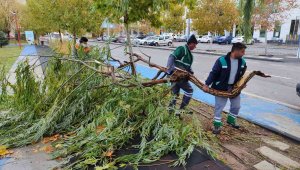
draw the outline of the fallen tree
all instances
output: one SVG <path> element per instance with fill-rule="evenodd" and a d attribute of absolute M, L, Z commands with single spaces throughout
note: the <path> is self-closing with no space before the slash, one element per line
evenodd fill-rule
<path fill-rule="evenodd" d="M 136 166 L 140 164 L 153 162 L 160 159 L 164 155 L 171 152 L 175 152 L 179 159 L 170 161 L 175 166 L 186 164 L 186 160 L 196 147 L 202 148 L 214 157 L 214 153 L 210 148 L 207 137 L 196 118 L 186 119 L 182 122 L 174 116 L 170 116 L 166 109 L 169 99 L 170 88 L 166 83 L 179 81 L 186 77 L 201 89 L 203 84 L 194 76 L 182 70 L 177 70 L 169 79 L 164 76 L 159 78 L 160 74 L 166 71 L 166 68 L 152 63 L 135 54 L 134 62 L 140 61 L 158 69 L 158 73 L 151 81 L 138 76 L 133 76 L 123 69 L 133 63 L 127 62 L 123 63 L 117 60 L 104 55 L 98 50 L 86 59 L 80 60 L 60 55 L 54 56 L 48 64 L 46 79 L 42 82 L 35 81 L 32 67 L 25 62 L 19 66 L 16 72 L 16 84 L 11 84 L 6 80 L 5 76 L 1 76 L 2 93 L 0 107 L 8 111 L 0 115 L 0 144 L 11 148 L 28 145 L 40 141 L 43 137 L 59 134 L 60 140 L 56 141 L 53 146 L 61 145 L 53 154 L 53 158 L 62 157 L 75 159 L 66 162 L 65 168 L 86 169 L 91 166 L 107 169 L 120 167 L 128 165 Z M 231 97 L 237 94 L 254 75 L 266 76 L 259 72 L 253 72 L 245 80 L 233 93 L 225 93 L 210 89 L 210 93 L 218 95 Z M 114 156 L 114 153 L 127 147 L 138 148 L 139 153 Z M 119 66 L 115 67 L 111 65 L 110 60 L 118 61 Z M 10 95 L 5 92 L 8 87 L 12 88 L 14 94 Z M 131 146 L 132 141 L 138 141 L 137 145 Z M 87 58 L 85 56 L 78 58 Z"/>

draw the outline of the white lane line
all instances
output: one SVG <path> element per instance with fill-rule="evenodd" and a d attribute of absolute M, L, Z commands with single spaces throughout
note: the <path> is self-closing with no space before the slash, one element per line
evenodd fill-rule
<path fill-rule="evenodd" d="M 291 80 L 292 78 L 280 76 L 273 75 L 269 75 L 272 77 L 284 79 Z"/>
<path fill-rule="evenodd" d="M 300 111 L 300 107 L 295 105 L 290 104 L 283 102 L 282 102 L 272 99 L 261 96 L 251 93 L 245 92 L 244 91 L 241 93 L 249 96 L 261 99 L 275 103 L 291 108 L 296 110 Z"/>

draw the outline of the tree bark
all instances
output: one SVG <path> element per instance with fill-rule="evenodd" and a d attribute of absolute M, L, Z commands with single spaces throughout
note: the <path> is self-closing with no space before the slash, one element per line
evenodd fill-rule
<path fill-rule="evenodd" d="M 62 39 L 61 30 L 59 29 L 60 42 L 62 45 Z"/>
<path fill-rule="evenodd" d="M 265 32 L 265 56 L 269 55 L 268 54 L 268 50 L 267 37 L 267 29 Z"/>
<path fill-rule="evenodd" d="M 127 45 L 129 52 L 129 57 L 131 65 L 131 71 L 132 75 L 136 75 L 136 72 L 135 65 L 133 61 L 133 53 L 132 46 L 130 38 L 129 30 L 128 15 L 128 14 L 126 10 L 124 17 L 124 22 L 126 33 L 127 41 Z"/>
<path fill-rule="evenodd" d="M 77 33 L 73 32 L 73 43 L 72 47 L 73 51 L 72 49 L 74 58 L 78 57 L 77 56 L 77 50 L 75 46 L 76 46 L 76 34 Z"/>

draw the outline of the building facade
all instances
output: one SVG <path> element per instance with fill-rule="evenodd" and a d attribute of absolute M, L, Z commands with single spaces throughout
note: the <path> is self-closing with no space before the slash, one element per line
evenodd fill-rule
<path fill-rule="evenodd" d="M 286 12 L 287 14 L 287 18 L 282 21 L 281 20 L 281 24 L 274 24 L 274 29 L 273 31 L 269 31 L 261 30 L 257 27 L 254 28 L 253 37 L 255 39 L 259 40 L 260 42 L 264 42 L 266 41 L 266 37 L 265 37 L 267 34 L 267 38 L 268 42 L 271 41 L 281 41 L 284 43 L 295 43 L 299 40 L 300 32 L 300 7 L 298 7 Z M 300 5 L 300 0 L 297 0 L 298 5 Z"/>

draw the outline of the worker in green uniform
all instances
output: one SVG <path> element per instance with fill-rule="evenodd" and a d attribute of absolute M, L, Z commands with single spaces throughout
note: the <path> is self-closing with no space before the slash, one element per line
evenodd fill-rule
<path fill-rule="evenodd" d="M 168 60 L 167 69 L 168 67 L 167 73 L 170 77 L 172 75 L 176 67 L 180 69 L 184 70 L 192 74 L 194 74 L 191 67 L 193 62 L 193 56 L 191 52 L 191 51 L 195 49 L 198 43 L 196 38 L 195 35 L 191 35 L 189 39 L 188 40 L 186 45 L 177 47 L 175 51 L 169 56 Z M 193 94 L 193 89 L 191 85 L 188 80 L 181 80 L 180 82 L 176 82 L 172 84 L 172 90 L 173 98 L 169 106 L 170 110 L 173 110 L 176 104 L 176 99 L 178 98 L 180 91 L 180 89 L 184 90 L 184 94 L 181 105 L 180 104 L 180 109 L 183 109 L 188 105 Z M 175 114 L 180 117 L 180 112 L 176 112 Z"/>

